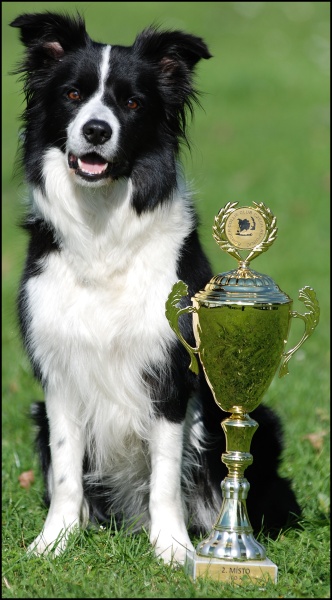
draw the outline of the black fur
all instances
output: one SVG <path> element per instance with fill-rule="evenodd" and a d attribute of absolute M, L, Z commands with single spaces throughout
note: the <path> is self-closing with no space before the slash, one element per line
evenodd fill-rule
<path fill-rule="evenodd" d="M 198 99 L 193 80 L 194 67 L 200 59 L 208 59 L 211 55 L 205 43 L 200 38 L 180 32 L 164 32 L 150 28 L 138 35 L 132 47 L 112 46 L 112 79 L 102 100 L 121 125 L 121 140 L 114 160 L 108 159 L 108 174 L 112 180 L 130 179 L 133 183 L 132 210 L 139 218 L 172 201 L 177 186 L 178 174 L 176 163 L 181 141 L 187 142 L 186 115 L 191 112 Z M 98 83 L 98 65 L 102 44 L 92 41 L 87 34 L 82 17 L 71 18 L 50 13 L 19 16 L 11 25 L 20 28 L 22 41 L 26 48 L 26 57 L 17 72 L 22 74 L 27 104 L 23 117 L 25 132 L 23 139 L 22 157 L 27 181 L 46 196 L 46 185 L 43 166 L 46 150 L 55 148 L 66 156 L 68 125 L 72 123 L 80 109 L 79 104 L 68 100 L 68 89 L 79 88 L 81 105 L 92 97 Z M 223 415 L 214 401 L 201 369 L 196 377 L 189 370 L 189 357 L 182 345 L 175 340 L 169 354 L 167 375 L 163 364 L 150 364 L 141 375 L 150 388 L 154 414 L 172 423 L 181 423 L 185 417 L 189 399 L 194 391 L 199 392 L 201 419 L 207 433 L 207 446 L 201 457 L 202 469 L 191 470 L 199 495 L 206 501 L 206 505 L 212 504 L 212 491 L 216 490 L 221 502 L 220 483 L 227 473 L 220 457 L 225 450 L 224 435 L 220 426 Z M 247 470 L 251 486 L 248 501 L 250 519 L 255 530 L 263 529 L 272 533 L 287 525 L 292 515 L 300 515 L 300 510 L 289 481 L 277 474 L 283 445 L 280 421 L 272 410 L 262 405 L 251 414 L 260 424 L 251 444 L 255 463 Z M 48 258 L 62 253 L 66 243 L 60 230 L 37 214 L 31 214 L 24 224 L 30 239 L 26 264 L 21 283 L 18 303 L 22 335 L 35 373 L 47 391 L 48 380 L 43 375 L 43 366 L 35 356 L 35 349 L 31 344 L 31 302 L 28 298 L 28 283 L 42 275 L 48 267 Z M 196 223 L 179 250 L 176 266 L 177 277 L 188 284 L 188 296 L 182 302 L 187 306 L 192 296 L 206 285 L 213 273 L 199 241 Z M 104 522 L 114 517 L 120 522 L 122 514 L 110 515 L 109 507 L 113 489 L 85 482 L 84 493 L 89 504 L 90 518 Z M 46 484 L 51 461 L 49 426 L 44 403 L 35 403 L 31 412 L 37 426 L 37 445 Z M 190 344 L 194 345 L 191 316 L 181 317 L 181 332 Z M 124 100 L 132 96 L 138 101 L 139 111 L 124 110 Z M 86 454 L 82 465 L 87 474 L 91 468 L 90 457 Z M 198 517 L 192 527 L 193 532 L 204 531 Z"/>

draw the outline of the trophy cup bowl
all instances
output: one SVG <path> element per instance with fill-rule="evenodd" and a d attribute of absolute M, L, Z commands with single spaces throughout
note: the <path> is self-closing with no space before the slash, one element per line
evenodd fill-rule
<path fill-rule="evenodd" d="M 251 269 L 250 260 L 267 250 L 277 236 L 276 219 L 265 205 L 254 203 L 254 207 L 237 208 L 237 203 L 229 203 L 218 213 L 213 230 L 215 238 L 220 247 L 238 260 L 238 269 L 214 276 L 207 285 L 192 298 L 192 305 L 184 308 L 178 308 L 178 302 L 189 292 L 183 281 L 176 282 L 166 303 L 166 315 L 171 326 L 190 354 L 191 360 L 190 368 L 198 374 L 197 353 L 216 402 L 221 410 L 232 414 L 221 422 L 226 438 L 226 452 L 222 454 L 222 460 L 228 469 L 228 474 L 221 484 L 223 501 L 216 523 L 208 537 L 198 544 L 195 555 L 187 554 L 187 571 L 194 577 L 206 573 L 213 578 L 226 581 L 235 580 L 239 581 L 244 574 L 256 581 L 267 573 L 274 582 L 277 578 L 277 566 L 267 558 L 265 549 L 254 537 L 246 506 L 246 500 L 250 485 L 243 473 L 253 460 L 250 450 L 251 438 L 259 425 L 248 414 L 259 405 L 280 365 L 279 376 L 288 374 L 288 360 L 312 333 L 319 320 L 319 308 L 314 290 L 308 286 L 300 290 L 299 298 L 309 308 L 309 312 L 302 314 L 292 310 L 293 301 L 271 278 Z M 293 349 L 285 352 L 292 318 L 301 318 L 305 323 L 305 331 L 300 341 Z M 192 313 L 196 348 L 192 348 L 182 337 L 179 326 L 179 317 L 185 313 Z M 249 255 L 244 261 L 240 253 L 244 249 L 250 249 Z"/>

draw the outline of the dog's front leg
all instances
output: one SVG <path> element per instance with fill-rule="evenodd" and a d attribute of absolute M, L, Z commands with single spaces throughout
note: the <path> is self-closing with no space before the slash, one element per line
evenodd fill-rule
<path fill-rule="evenodd" d="M 28 551 L 35 554 L 47 553 L 51 551 L 55 555 L 60 554 L 65 548 L 69 533 L 79 526 L 80 515 L 83 503 L 82 470 L 84 447 L 84 437 L 75 417 L 65 405 L 64 394 L 61 398 L 59 393 L 52 394 L 48 392 L 46 400 L 47 414 L 49 422 L 50 436 L 51 464 L 48 476 L 48 489 L 51 499 L 49 511 L 43 528 L 40 534 L 29 547 Z"/>
<path fill-rule="evenodd" d="M 186 555 L 186 548 L 193 549 L 186 529 L 183 503 L 182 499 L 181 486 L 182 449 L 183 439 L 183 423 L 172 423 L 163 418 L 156 420 L 152 427 L 150 444 L 151 460 L 150 499 L 149 505 L 151 526 L 150 531 L 150 540 L 155 548 L 156 555 L 161 557 L 166 562 L 176 561 L 180 563 L 184 562 Z"/>

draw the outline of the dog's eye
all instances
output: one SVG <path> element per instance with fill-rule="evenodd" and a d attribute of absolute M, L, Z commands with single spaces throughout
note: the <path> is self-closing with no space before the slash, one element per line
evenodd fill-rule
<path fill-rule="evenodd" d="M 73 101 L 79 101 L 81 100 L 81 96 L 79 91 L 75 89 L 68 91 L 67 94 L 68 99 L 72 100 Z"/>
<path fill-rule="evenodd" d="M 131 110 L 135 110 L 139 108 L 140 105 L 138 101 L 134 98 L 129 98 L 126 103 L 126 107 Z"/>

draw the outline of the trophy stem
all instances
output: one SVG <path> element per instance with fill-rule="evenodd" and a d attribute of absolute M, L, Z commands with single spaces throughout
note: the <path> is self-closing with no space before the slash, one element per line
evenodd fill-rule
<path fill-rule="evenodd" d="M 226 451 L 222 456 L 222 460 L 228 469 L 228 474 L 221 484 L 223 499 L 221 510 L 217 522 L 208 537 L 197 545 L 196 555 L 235 561 L 265 560 L 266 556 L 265 548 L 255 540 L 246 507 L 246 500 L 250 485 L 244 474 L 245 469 L 252 463 L 253 458 L 249 451 L 252 437 L 258 427 L 257 422 L 240 410 L 224 420 L 221 424 L 226 436 Z"/>

